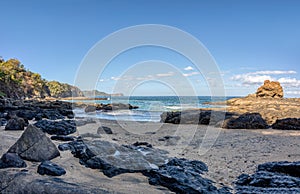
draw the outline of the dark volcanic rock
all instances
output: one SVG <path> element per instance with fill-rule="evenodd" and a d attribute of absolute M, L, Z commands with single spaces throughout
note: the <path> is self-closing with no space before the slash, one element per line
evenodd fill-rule
<path fill-rule="evenodd" d="M 97 133 L 98 134 L 113 134 L 112 130 L 111 129 L 111 128 L 103 126 L 102 126 L 98 128 Z"/>
<path fill-rule="evenodd" d="M 164 164 L 167 159 L 167 152 L 147 147 L 135 146 L 132 145 L 128 146 L 122 146 L 112 143 L 104 141 L 96 140 L 90 141 L 86 141 L 76 140 L 78 141 L 71 142 L 67 144 L 60 144 L 59 149 L 63 150 L 70 149 L 74 156 L 80 158 L 80 162 L 86 166 L 92 168 L 97 169 L 101 169 L 104 174 L 109 177 L 112 177 L 122 173 L 133 172 L 139 172 L 155 168 Z"/>
<path fill-rule="evenodd" d="M 209 169 L 207 167 L 203 162 L 199 161 L 192 161 L 185 159 L 181 159 L 173 158 L 166 164 L 162 166 L 158 169 L 154 169 L 150 171 L 145 171 L 144 174 L 149 177 L 149 183 L 153 185 L 160 185 L 164 186 L 177 193 L 208 193 L 206 194 L 213 193 L 230 193 L 228 189 L 224 188 L 219 190 L 213 185 L 211 180 L 202 177 L 201 174 Z"/>
<path fill-rule="evenodd" d="M 255 174 L 251 175 L 244 174 L 240 175 L 235 183 L 236 187 L 237 193 L 292 193 L 300 193 L 300 161 L 296 162 L 290 162 L 284 161 L 286 162 L 272 162 L 266 163 L 259 165 L 257 170 Z"/>
<path fill-rule="evenodd" d="M 268 126 L 266 122 L 261 116 L 259 113 L 246 113 L 241 115 L 237 118 L 234 118 L 230 119 L 224 123 L 223 128 L 234 129 L 264 129 L 268 128 Z"/>
<path fill-rule="evenodd" d="M 285 118 L 287 119 L 282 119 L 276 120 L 276 121 L 272 126 L 273 129 L 291 130 L 300 130 L 300 118 Z"/>
<path fill-rule="evenodd" d="M 59 135 L 53 135 L 55 136 L 51 136 L 51 140 L 67 141 L 73 141 L 77 138 L 75 136 L 71 136 Z"/>
<path fill-rule="evenodd" d="M 67 182 L 62 179 L 58 178 L 59 177 L 43 176 L 44 177 L 34 175 L 27 172 L 0 171 L 0 189 L 1 193 L 30 193 L 35 194 L 39 193 L 48 194 L 57 194 L 61 193 L 66 194 L 83 194 L 81 193 L 90 194 L 98 194 L 108 193 L 108 191 L 103 189 L 100 187 L 92 187 L 88 185 L 82 184 L 78 184 Z"/>
<path fill-rule="evenodd" d="M 222 188 L 218 190 L 213 184 L 213 182 L 202 177 L 201 174 L 205 171 L 207 171 L 207 167 L 203 162 L 197 161 L 192 161 L 185 159 L 178 159 L 176 158 L 170 159 L 166 156 L 167 152 L 149 147 L 146 142 L 139 142 L 134 145 L 122 145 L 122 146 L 112 143 L 98 140 L 88 141 L 77 140 L 77 141 L 59 145 L 59 150 L 71 150 L 74 156 L 80 158 L 80 163 L 90 168 L 99 169 L 108 177 L 112 177 L 122 173 L 133 173 L 140 172 L 149 178 L 150 184 L 164 186 L 178 193 L 230 193 L 228 188 Z"/>
<path fill-rule="evenodd" d="M 24 128 L 26 124 L 24 120 L 24 119 L 16 117 L 11 119 L 7 122 L 7 123 L 5 127 L 5 130 L 24 130 Z"/>
<path fill-rule="evenodd" d="M 66 174 L 66 171 L 61 167 L 54 163 L 50 161 L 45 161 L 41 163 L 38 167 L 38 168 L 37 172 L 42 175 L 44 175 L 59 176 Z"/>
<path fill-rule="evenodd" d="M 0 161 L 0 168 L 12 168 L 10 167 L 17 168 L 24 168 L 28 166 L 26 164 L 17 154 L 13 153 L 5 153 L 2 157 Z"/>
<path fill-rule="evenodd" d="M 76 124 L 74 120 L 69 120 L 53 121 L 45 120 L 41 120 L 33 124 L 37 127 L 40 128 L 45 132 L 51 135 L 55 134 L 56 135 L 68 135 L 76 132 Z"/>
<path fill-rule="evenodd" d="M 231 113 L 227 113 L 219 111 L 209 111 L 191 110 L 187 110 L 189 111 L 175 112 L 165 112 L 161 114 L 161 122 L 167 123 L 180 124 L 204 124 L 202 125 L 216 124 L 219 122 L 232 117 L 235 114 Z"/>
<path fill-rule="evenodd" d="M 44 132 L 32 125 L 29 125 L 22 135 L 18 140 L 8 151 L 10 153 L 15 153 L 17 154 L 23 159 L 31 161 L 41 161 L 50 160 L 60 155 L 60 154 L 55 145 L 45 134 Z"/>

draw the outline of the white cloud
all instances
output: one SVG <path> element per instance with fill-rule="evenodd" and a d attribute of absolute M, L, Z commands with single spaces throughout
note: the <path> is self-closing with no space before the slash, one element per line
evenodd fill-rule
<path fill-rule="evenodd" d="M 189 73 L 184 73 L 183 76 L 187 77 L 195 75 L 199 75 L 201 73 L 199 72 L 193 72 Z"/>
<path fill-rule="evenodd" d="M 120 78 L 121 77 L 111 77 L 111 80 L 118 81 Z"/>
<path fill-rule="evenodd" d="M 278 81 L 284 86 L 289 87 L 299 87 L 300 85 L 300 81 L 294 78 L 288 78 L 284 77 L 278 78 L 278 75 L 285 75 L 294 74 L 298 73 L 295 71 L 289 70 L 291 71 L 282 71 L 276 70 L 274 71 L 259 71 L 251 72 L 243 74 L 236 75 L 231 77 L 231 80 L 235 81 L 239 81 L 243 85 L 255 85 L 262 84 L 265 80 Z"/>
<path fill-rule="evenodd" d="M 194 68 L 190 66 L 188 66 L 184 68 L 184 70 L 189 71 L 194 70 Z"/>
<path fill-rule="evenodd" d="M 169 77 L 174 75 L 174 72 L 169 72 L 167 73 L 161 73 L 155 75 L 158 77 Z"/>
<path fill-rule="evenodd" d="M 242 74 L 240 75 L 236 75 L 232 77 L 231 76 L 231 80 L 235 81 L 239 81 L 240 82 L 244 85 L 255 85 L 263 83 L 266 80 L 273 80 L 275 79 L 268 75 L 258 75 L 246 74 Z"/>
<path fill-rule="evenodd" d="M 261 71 L 251 72 L 247 74 L 256 75 L 276 75 L 291 74 L 295 74 L 298 72 L 294 71 L 290 70 L 292 71 L 282 71 L 276 70 L 274 71 Z"/>
<path fill-rule="evenodd" d="M 288 87 L 300 87 L 300 80 L 298 80 L 295 78 L 286 78 L 282 77 L 284 78 L 279 78 L 278 80 L 283 86 Z"/>
<path fill-rule="evenodd" d="M 288 94 L 295 95 L 300 95 L 300 91 L 287 91 L 286 93 Z"/>

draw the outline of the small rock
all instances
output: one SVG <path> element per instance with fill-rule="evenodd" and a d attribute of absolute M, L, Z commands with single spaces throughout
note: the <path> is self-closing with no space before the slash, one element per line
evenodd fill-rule
<path fill-rule="evenodd" d="M 86 106 L 85 111 L 87 113 L 91 112 L 95 112 L 96 110 L 96 106 L 91 105 L 87 105 L 89 106 Z"/>
<path fill-rule="evenodd" d="M 276 120 L 276 121 L 272 126 L 273 129 L 290 130 L 300 130 L 300 118 L 287 118 L 285 119 L 280 119 Z"/>
<path fill-rule="evenodd" d="M 146 142 L 136 142 L 132 145 L 135 146 L 145 146 L 151 148 L 153 147 L 150 143 Z"/>
<path fill-rule="evenodd" d="M 39 174 L 44 175 L 59 176 L 66 174 L 66 171 L 61 167 L 56 164 L 51 162 L 52 161 L 46 161 L 42 162 L 38 167 L 38 170 L 37 171 Z"/>
<path fill-rule="evenodd" d="M 24 130 L 26 124 L 23 118 L 22 118 L 14 117 L 16 118 L 12 118 L 9 120 L 8 121 L 5 127 L 5 130 Z"/>
<path fill-rule="evenodd" d="M 98 128 L 97 133 L 98 134 L 104 134 L 102 133 L 109 134 L 113 134 L 112 130 L 111 129 L 111 128 L 103 126 L 102 126 Z"/>
<path fill-rule="evenodd" d="M 74 120 L 69 120 L 53 121 L 45 120 L 41 120 L 33 124 L 37 127 L 40 128 L 45 132 L 51 135 L 68 135 L 76 132 L 76 124 Z"/>
<path fill-rule="evenodd" d="M 76 137 L 75 136 L 71 136 L 57 135 L 53 135 L 55 136 L 51 136 L 52 141 L 53 140 L 66 141 L 74 141 Z"/>
<path fill-rule="evenodd" d="M 12 167 L 17 168 L 24 168 L 28 166 L 26 164 L 17 154 L 13 153 L 5 153 L 2 157 L 0 161 L 0 168 L 8 168 Z"/>

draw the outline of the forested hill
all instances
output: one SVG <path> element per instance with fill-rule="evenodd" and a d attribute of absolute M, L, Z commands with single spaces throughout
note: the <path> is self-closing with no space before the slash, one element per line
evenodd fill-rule
<path fill-rule="evenodd" d="M 6 61 L 0 57 L 0 96 L 3 96 L 11 98 L 37 98 L 54 97 L 58 98 L 63 97 L 69 97 L 73 96 L 76 97 L 80 96 L 84 96 L 80 89 L 65 83 L 61 83 L 56 81 L 48 81 L 42 78 L 40 74 L 36 73 L 26 70 L 24 66 L 19 60 L 15 59 L 10 59 Z"/>

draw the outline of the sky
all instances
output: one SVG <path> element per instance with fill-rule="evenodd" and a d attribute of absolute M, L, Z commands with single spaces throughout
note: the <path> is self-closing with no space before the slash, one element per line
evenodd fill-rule
<path fill-rule="evenodd" d="M 278 81 L 282 84 L 286 97 L 300 97 L 300 1 L 296 0 L 213 0 L 209 1 L 199 0 L 178 1 L 174 0 L 118 0 L 107 1 L 101 0 L 26 0 L 0 0 L 1 9 L 0 16 L 1 27 L 0 34 L 0 55 L 5 59 L 18 58 L 29 70 L 40 73 L 46 80 L 55 80 L 71 84 L 75 84 L 77 73 L 85 57 L 97 43 L 116 31 L 132 26 L 148 24 L 156 24 L 170 26 L 186 32 L 201 42 L 211 55 L 218 67 L 223 81 L 226 95 L 231 96 L 243 96 L 253 92 L 267 79 Z M 187 82 L 195 91 L 197 95 L 211 95 L 210 78 L 203 76 L 203 72 L 199 71 L 196 65 L 185 57 L 171 50 L 155 46 L 145 46 L 127 50 L 114 58 L 99 75 L 98 79 L 93 88 L 80 88 L 84 89 L 98 89 L 109 93 L 114 92 L 122 92 L 128 95 L 173 95 L 183 92 L 175 86 L 166 84 L 168 78 L 172 79 L 179 71 Z M 128 83 L 133 80 L 141 80 L 129 91 L 122 91 L 122 87 L 115 87 L 121 83 Z M 146 72 L 140 67 L 140 75 L 136 73 L 126 77 L 126 73 L 140 63 L 144 65 Z M 168 69 L 168 65 L 159 66 L 155 65 L 159 60 L 171 65 L 173 69 Z M 151 63 L 141 63 L 144 61 L 153 61 L 153 69 Z M 183 82 L 177 80 L 178 84 Z"/>

